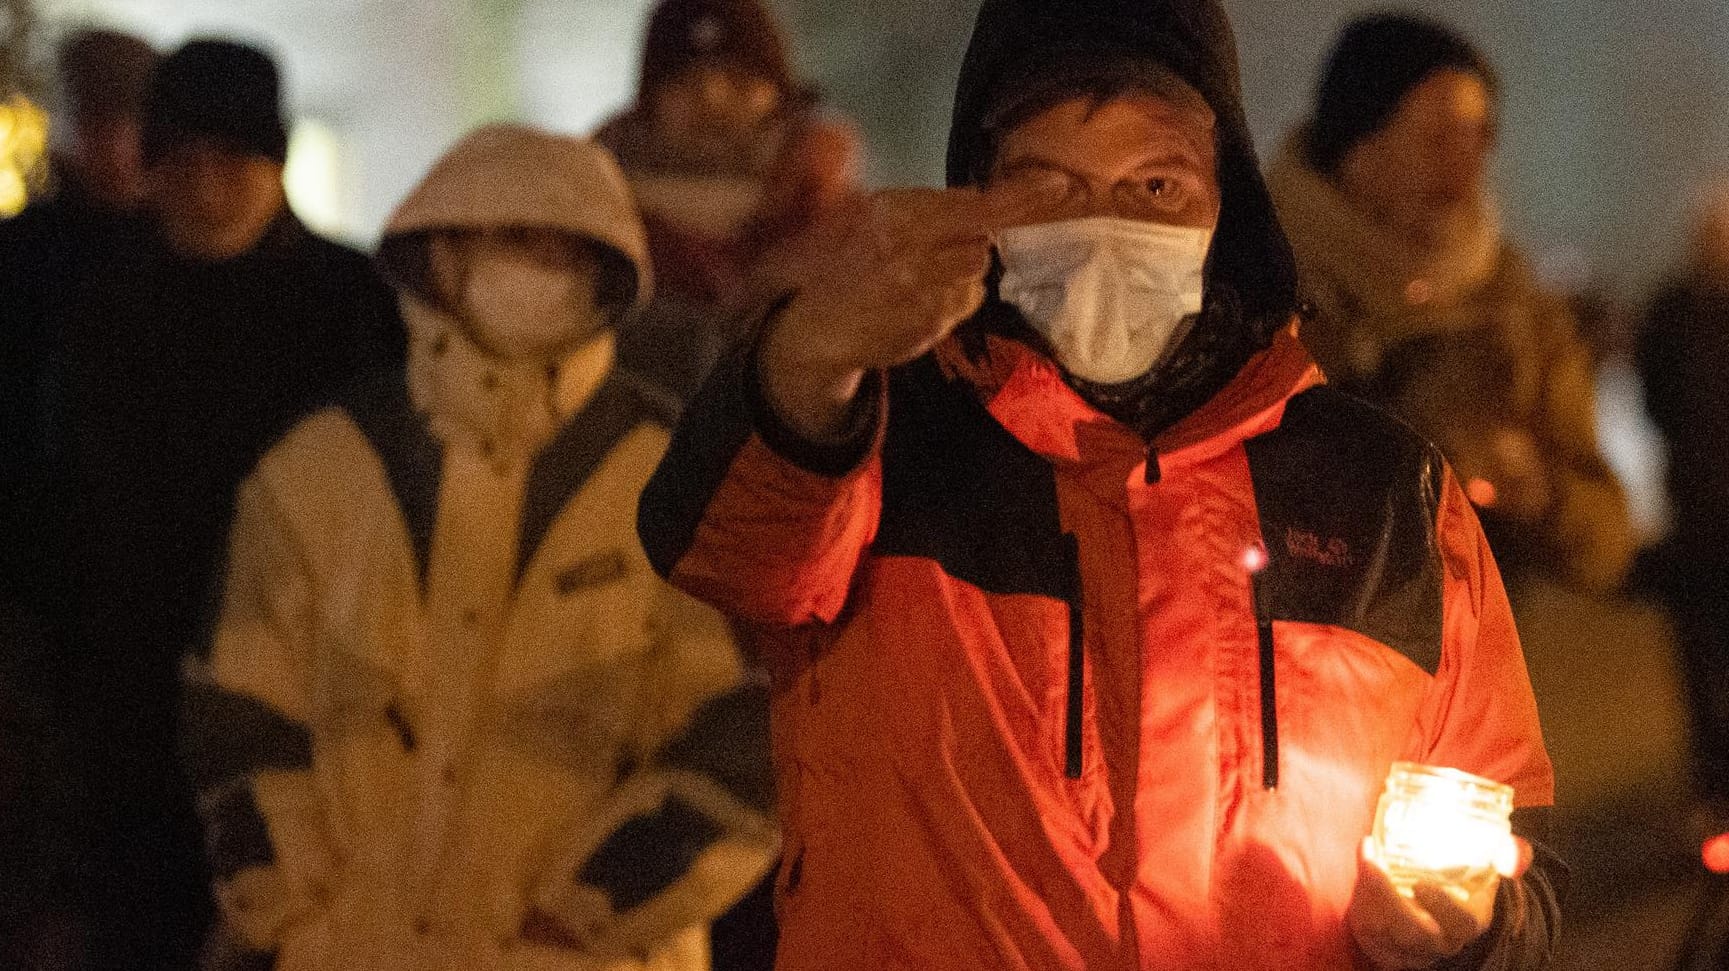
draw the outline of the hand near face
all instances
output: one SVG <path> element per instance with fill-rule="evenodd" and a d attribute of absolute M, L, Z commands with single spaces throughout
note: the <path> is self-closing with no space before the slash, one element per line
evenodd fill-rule
<path fill-rule="evenodd" d="M 980 308 L 986 296 L 985 278 L 991 263 L 991 236 L 996 230 L 1027 222 L 1063 201 L 1062 189 L 1045 180 L 1028 180 L 989 189 L 889 190 L 845 205 L 816 226 L 806 249 L 823 257 L 801 261 L 790 283 L 797 295 L 766 334 L 761 357 L 762 385 L 776 412 L 798 432 L 819 441 L 836 435 L 867 371 L 906 364 L 924 354 Z"/>

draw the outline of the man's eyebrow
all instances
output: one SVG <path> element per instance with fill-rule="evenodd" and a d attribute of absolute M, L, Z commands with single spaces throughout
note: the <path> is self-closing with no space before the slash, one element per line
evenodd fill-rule
<path fill-rule="evenodd" d="M 1177 167 L 1203 168 L 1205 163 L 1201 153 L 1189 145 L 1174 146 L 1163 152 L 1145 159 L 1135 165 L 1133 171 L 1138 172 L 1150 169 Z M 1030 172 L 1041 171 L 1058 174 L 1075 181 L 1086 181 L 1081 174 L 1061 163 L 1038 156 L 1034 155 L 1016 159 L 1003 165 L 998 174 L 999 179 Z"/>
<path fill-rule="evenodd" d="M 1082 177 L 1073 170 L 1060 163 L 1036 156 L 1026 156 L 1005 164 L 999 172 L 1002 177 L 1032 171 L 1043 171 L 1062 175 L 1072 180 L 1078 180 Z"/>
<path fill-rule="evenodd" d="M 1136 165 L 1136 171 L 1152 168 L 1179 166 L 1189 166 L 1200 168 L 1206 165 L 1203 151 L 1185 142 L 1180 146 L 1174 146 L 1163 152 L 1145 159 Z"/>

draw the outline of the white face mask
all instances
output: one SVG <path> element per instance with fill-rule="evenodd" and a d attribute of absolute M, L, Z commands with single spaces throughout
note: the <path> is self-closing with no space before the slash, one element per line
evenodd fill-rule
<path fill-rule="evenodd" d="M 475 341 L 487 351 L 507 360 L 552 359 L 597 329 L 599 322 L 592 282 L 577 274 L 547 267 L 532 261 L 487 257 L 477 260 L 466 276 L 463 295 L 463 317 Z"/>
<path fill-rule="evenodd" d="M 997 249 L 1005 271 L 999 290 L 1003 299 L 1021 310 L 1031 326 L 1051 343 L 1058 362 L 1074 377 L 1100 384 L 1120 384 L 1146 375 L 1182 335 L 1203 306 L 1204 270 L 1213 235 L 1211 230 L 1107 217 L 1094 217 L 1009 229 L 997 233 Z"/>

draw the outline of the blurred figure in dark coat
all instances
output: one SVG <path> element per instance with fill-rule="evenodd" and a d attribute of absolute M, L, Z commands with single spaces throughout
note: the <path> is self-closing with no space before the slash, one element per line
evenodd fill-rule
<path fill-rule="evenodd" d="M 80 720 L 85 800 L 79 874 L 97 939 L 97 968 L 190 968 L 209 919 L 208 885 L 189 787 L 176 765 L 179 665 L 208 622 L 235 489 L 269 444 L 364 373 L 401 362 L 404 340 L 393 297 L 364 255 L 312 235 L 287 208 L 282 178 L 287 145 L 276 65 L 255 47 L 198 39 L 168 57 L 155 74 L 146 103 L 143 141 L 155 233 L 137 254 L 106 268 L 83 289 L 60 320 L 64 335 L 50 377 L 56 491 L 69 588 L 64 617 L 72 652 L 73 717 Z"/>
<path fill-rule="evenodd" d="M 819 215 L 855 194 L 860 176 L 858 136 L 848 124 L 821 111 L 815 94 L 795 79 L 782 29 L 759 0 L 662 0 L 653 13 L 644 46 L 641 81 L 636 105 L 602 127 L 595 139 L 616 153 L 643 210 L 659 285 L 654 305 L 620 335 L 620 364 L 654 381 L 683 400 L 689 398 L 736 333 L 729 325 L 741 306 L 757 296 L 758 273 L 771 271 L 790 242 Z"/>
<path fill-rule="evenodd" d="M 67 37 L 56 50 L 50 98 L 50 176 L 47 190 L 17 217 L 0 223 L 0 875 L 0 966 L 39 969 L 70 967 L 79 936 L 62 869 L 65 832 L 53 822 L 64 815 L 71 794 L 60 787 L 60 768 L 68 759 L 57 643 L 42 615 L 53 590 L 42 534 L 43 371 L 53 337 L 49 323 L 86 278 L 140 245 L 145 229 L 139 210 L 144 189 L 139 144 L 141 107 L 157 55 L 146 41 L 108 30 L 82 30 Z"/>
<path fill-rule="evenodd" d="M 8 541 L 0 545 L 5 580 L 12 583 L 31 572 L 17 557 L 34 544 L 16 531 L 28 527 L 31 515 L 24 511 L 32 470 L 38 467 L 42 442 L 41 381 L 50 341 L 49 322 L 91 274 L 137 248 L 145 230 L 140 210 L 144 187 L 140 150 L 140 112 L 157 54 L 144 40 L 108 30 L 86 30 L 70 36 L 57 51 L 51 107 L 50 189 L 18 216 L 0 224 L 0 306 L 5 314 L 0 329 L 0 524 Z"/>
<path fill-rule="evenodd" d="M 1689 259 L 1663 285 L 1650 305 L 1638 347 L 1638 363 L 1645 389 L 1648 412 L 1669 445 L 1668 484 L 1675 526 L 1665 548 L 1665 591 L 1680 633 L 1684 676 L 1694 710 L 1695 779 L 1704 797 L 1729 809 L 1729 465 L 1724 462 L 1729 453 L 1729 184 L 1712 193 L 1702 211 Z"/>

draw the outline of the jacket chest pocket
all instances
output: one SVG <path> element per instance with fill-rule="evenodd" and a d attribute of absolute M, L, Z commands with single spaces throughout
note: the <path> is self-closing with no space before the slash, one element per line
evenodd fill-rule
<path fill-rule="evenodd" d="M 645 564 L 639 569 L 621 548 L 568 555 L 540 573 L 528 576 L 515 612 L 516 639 L 527 648 L 513 662 L 522 665 L 518 677 L 541 678 L 554 669 L 569 669 L 572 665 L 602 662 L 623 663 L 646 648 L 653 579 Z"/>
<path fill-rule="evenodd" d="M 637 570 L 622 549 L 574 552 L 528 578 L 516 608 L 508 651 L 501 661 L 497 689 L 496 725 L 506 745 L 534 759 L 574 769 L 609 773 L 635 716 L 651 641 L 648 629 L 652 574 Z"/>

